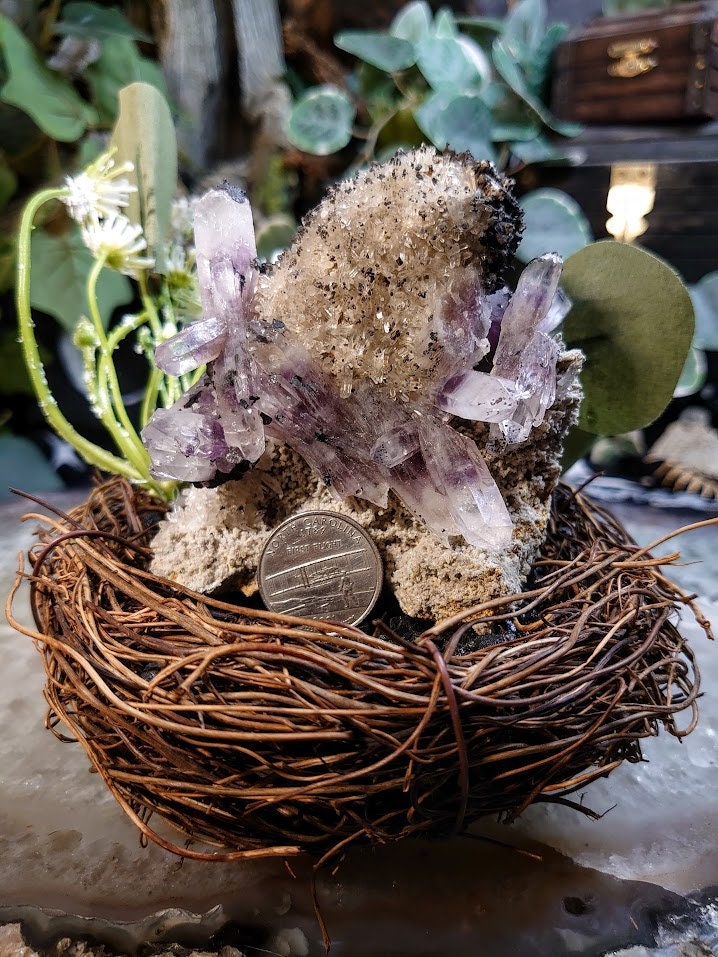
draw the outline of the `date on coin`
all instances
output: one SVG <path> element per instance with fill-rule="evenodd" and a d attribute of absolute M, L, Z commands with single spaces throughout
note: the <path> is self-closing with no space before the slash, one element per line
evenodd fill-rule
<path fill-rule="evenodd" d="M 351 519 L 334 512 L 324 510 L 303 512 L 291 517 L 278 526 L 267 542 L 260 557 L 257 577 L 259 590 L 267 609 L 280 613 L 314 619 L 328 619 L 345 624 L 357 625 L 370 613 L 381 591 L 383 571 L 381 558 L 376 547 L 364 529 Z"/>

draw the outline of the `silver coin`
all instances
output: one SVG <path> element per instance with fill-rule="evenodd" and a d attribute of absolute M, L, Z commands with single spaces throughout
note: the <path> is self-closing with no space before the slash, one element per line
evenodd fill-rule
<path fill-rule="evenodd" d="M 285 614 L 314 619 L 327 619 L 345 624 L 358 624 L 370 613 L 381 591 L 383 571 L 381 558 L 376 547 L 366 532 L 353 520 L 334 512 L 317 510 L 297 514 L 283 522 L 273 533 L 267 542 L 260 557 L 257 577 L 260 592 L 267 609 Z"/>

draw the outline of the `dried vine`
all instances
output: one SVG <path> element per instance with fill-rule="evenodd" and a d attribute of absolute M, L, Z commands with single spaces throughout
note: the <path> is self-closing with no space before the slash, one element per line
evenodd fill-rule
<path fill-rule="evenodd" d="M 198 595 L 147 572 L 152 524 L 157 518 L 157 501 L 117 479 L 100 486 L 71 515 L 37 516 L 46 524 L 32 553 L 29 577 L 36 631 L 12 624 L 37 642 L 46 668 L 47 726 L 64 741 L 61 725 L 70 730 L 142 835 L 185 857 L 220 860 L 307 852 L 324 861 L 354 841 L 381 843 L 413 834 L 455 834 L 486 813 L 512 820 L 534 801 L 560 802 L 592 814 L 569 796 L 625 761 L 641 760 L 640 740 L 663 729 L 680 738 L 696 726 L 699 678 L 693 654 L 674 624 L 678 606 L 687 606 L 711 638 L 710 627 L 690 597 L 663 576 L 660 562 L 633 542 L 618 522 L 583 496 L 562 485 L 555 494 L 547 539 L 526 592 L 479 605 L 431 627 L 411 642 L 380 621 L 372 632 L 237 607 Z M 172 842 L 149 826 L 155 813 L 204 850 Z"/>

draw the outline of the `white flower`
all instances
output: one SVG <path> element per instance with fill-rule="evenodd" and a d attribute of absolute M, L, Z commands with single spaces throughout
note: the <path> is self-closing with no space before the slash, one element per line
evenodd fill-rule
<path fill-rule="evenodd" d="M 166 254 L 165 264 L 166 268 L 165 270 L 167 274 L 175 274 L 179 277 L 189 273 L 190 269 L 187 254 L 182 245 L 176 244 L 172 244 Z"/>
<path fill-rule="evenodd" d="M 109 267 L 136 279 L 139 271 L 152 266 L 154 262 L 153 258 L 139 255 L 148 247 L 140 226 L 132 223 L 123 214 L 114 214 L 104 219 L 94 216 L 86 221 L 82 229 L 83 241 L 96 259 L 102 259 Z"/>
<path fill-rule="evenodd" d="M 171 206 L 170 222 L 173 233 L 176 235 L 176 240 L 180 242 L 193 237 L 193 211 L 191 202 L 187 197 L 181 196 L 174 199 Z"/>
<path fill-rule="evenodd" d="M 65 183 L 69 193 L 62 198 L 72 218 L 81 223 L 92 217 L 111 216 L 129 205 L 129 194 L 138 190 L 122 175 L 133 172 L 134 166 L 128 161 L 117 166 L 112 158 L 113 150 L 103 154 L 76 177 L 66 177 Z"/>

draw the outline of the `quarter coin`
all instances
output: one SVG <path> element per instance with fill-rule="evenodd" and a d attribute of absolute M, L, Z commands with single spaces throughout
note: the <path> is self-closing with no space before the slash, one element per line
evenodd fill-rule
<path fill-rule="evenodd" d="M 258 569 L 258 585 L 264 603 L 271 611 L 313 619 L 327 619 L 344 624 L 356 625 L 370 613 L 381 591 L 383 576 L 382 562 L 378 550 L 365 530 L 353 520 L 332 511 L 317 510 L 299 513 L 286 520 L 272 533 L 261 554 Z"/>

